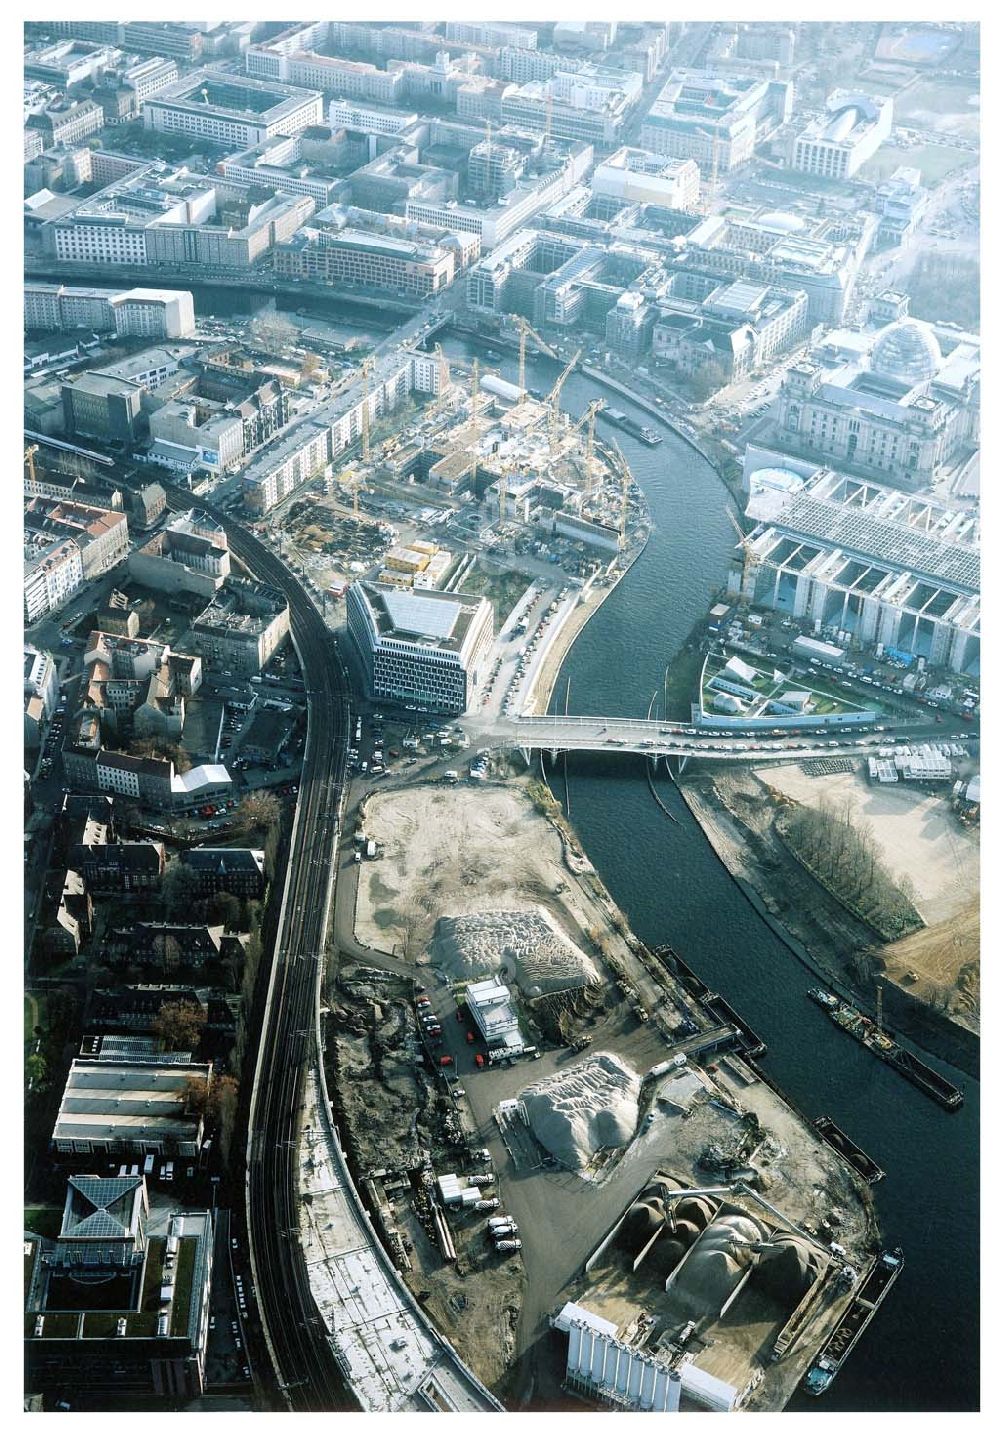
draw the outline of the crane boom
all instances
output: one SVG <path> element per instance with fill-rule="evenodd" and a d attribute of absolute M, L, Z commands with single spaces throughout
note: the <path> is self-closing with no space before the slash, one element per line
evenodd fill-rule
<path fill-rule="evenodd" d="M 548 397 L 548 401 L 550 408 L 550 446 L 554 448 L 557 438 L 557 428 L 559 412 L 559 403 L 561 391 L 570 374 L 583 354 L 583 350 L 579 349 L 568 363 L 556 381 Z"/>

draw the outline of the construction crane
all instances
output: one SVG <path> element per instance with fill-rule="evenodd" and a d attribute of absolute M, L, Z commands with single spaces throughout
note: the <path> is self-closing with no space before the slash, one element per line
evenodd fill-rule
<path fill-rule="evenodd" d="M 624 549 L 626 540 L 626 526 L 628 510 L 628 501 L 629 487 L 634 481 L 631 471 L 618 444 L 612 440 L 612 446 L 620 466 L 622 479 L 620 519 L 619 542 L 619 554 Z"/>
<path fill-rule="evenodd" d="M 526 391 L 526 352 L 527 340 L 529 336 L 533 338 L 543 353 L 552 358 L 558 358 L 555 352 L 528 322 L 525 318 L 518 316 L 514 322 L 520 334 L 518 381 L 519 389 Z"/>
<path fill-rule="evenodd" d="M 447 358 L 440 343 L 436 343 L 434 352 L 439 364 L 439 377 L 438 398 L 442 396 L 450 385 L 450 366 Z"/>
<path fill-rule="evenodd" d="M 362 456 L 366 463 L 370 461 L 370 418 L 369 409 L 370 387 L 370 376 L 375 363 L 370 356 L 362 364 L 361 369 L 363 381 L 362 436 Z"/>
<path fill-rule="evenodd" d="M 471 481 L 471 486 L 474 496 L 478 469 L 478 452 L 479 430 L 478 410 L 479 406 L 479 367 L 478 358 L 474 358 L 472 366 L 471 379 L 471 422 L 473 431 Z"/>
<path fill-rule="evenodd" d="M 34 456 L 38 451 L 38 444 L 31 444 L 25 448 L 24 455 L 24 461 L 26 468 L 27 476 L 33 486 L 36 481 L 36 474 L 34 460 Z"/>
<path fill-rule="evenodd" d="M 359 493 L 361 486 L 361 475 L 354 467 L 344 471 L 338 476 L 340 484 L 346 489 L 350 490 L 352 497 L 352 511 L 356 520 L 359 516 Z"/>
<path fill-rule="evenodd" d="M 557 441 L 560 393 L 571 372 L 583 354 L 583 350 L 579 349 L 566 366 L 556 381 L 548 397 L 548 402 L 550 409 L 550 421 L 549 426 L 550 448 L 554 449 Z"/>
<path fill-rule="evenodd" d="M 741 602 L 749 602 L 753 596 L 756 573 L 761 568 L 777 569 L 777 565 L 757 553 L 751 544 L 748 536 L 740 523 L 732 506 L 727 506 L 726 512 L 737 533 L 737 547 L 741 549 L 743 554 L 743 566 L 741 579 L 740 598 Z"/>

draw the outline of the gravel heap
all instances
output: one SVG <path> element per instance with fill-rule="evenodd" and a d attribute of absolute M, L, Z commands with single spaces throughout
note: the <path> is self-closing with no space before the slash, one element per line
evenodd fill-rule
<path fill-rule="evenodd" d="M 525 997 L 533 997 L 579 987 L 598 981 L 598 971 L 588 956 L 574 944 L 545 908 L 534 906 L 523 909 L 496 909 L 439 919 L 434 942 L 434 957 L 455 981 L 495 974 L 502 969 L 506 979 L 515 979 Z"/>
<path fill-rule="evenodd" d="M 590 1055 L 561 1073 L 526 1087 L 519 1095 L 535 1138 L 564 1167 L 578 1171 L 585 1169 L 598 1152 L 604 1149 L 626 1147 L 634 1134 L 638 1118 L 639 1076 L 616 1056 L 599 1052 Z"/>

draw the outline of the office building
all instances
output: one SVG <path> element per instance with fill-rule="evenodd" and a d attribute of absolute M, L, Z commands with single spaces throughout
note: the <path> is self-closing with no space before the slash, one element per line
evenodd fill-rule
<path fill-rule="evenodd" d="M 721 286 L 705 285 L 708 291 L 700 301 L 667 299 L 657 303 L 651 336 L 653 358 L 674 368 L 678 374 L 688 377 L 709 374 L 717 386 L 740 381 L 804 338 L 807 332 L 808 299 L 804 292 L 739 281 Z"/>
<path fill-rule="evenodd" d="M 922 184 L 921 171 L 916 167 L 899 166 L 888 179 L 877 186 L 875 204 L 879 219 L 876 239 L 879 247 L 893 247 L 903 244 L 916 228 L 928 207 L 931 193 Z"/>
<path fill-rule="evenodd" d="M 100 105 L 89 99 L 76 100 L 63 97 L 55 100 L 44 109 L 30 117 L 28 125 L 40 133 L 46 150 L 56 147 L 71 147 L 84 141 L 103 127 L 105 120 L 103 109 Z"/>
<path fill-rule="evenodd" d="M 408 238 L 404 225 L 398 226 L 404 233 L 375 232 L 352 225 L 346 220 L 339 228 L 304 228 L 274 251 L 274 272 L 280 277 L 330 284 L 341 284 L 422 298 L 439 293 L 453 281 L 455 274 L 455 253 L 437 240 Z"/>
<path fill-rule="evenodd" d="M 97 83 L 104 71 L 115 65 L 121 57 L 120 52 L 112 46 L 79 39 L 68 39 L 26 51 L 23 63 L 23 73 L 27 77 L 49 83 L 63 90 L 85 83 Z"/>
<path fill-rule="evenodd" d="M 154 289 L 135 289 L 127 291 L 70 286 L 30 280 L 24 285 L 25 329 L 62 331 L 78 328 L 93 332 L 154 339 L 182 338 L 194 333 L 195 325 L 193 298 L 189 291 Z"/>
<path fill-rule="evenodd" d="M 62 540 L 50 539 L 43 542 L 29 537 L 24 547 L 23 594 L 24 622 L 28 627 L 63 605 L 84 584 L 81 553 L 78 544 L 71 539 Z"/>
<path fill-rule="evenodd" d="M 208 1211 L 160 1212 L 152 1222 L 143 1175 L 103 1176 L 70 1176 L 58 1237 L 51 1239 L 25 1233 L 25 1354 L 27 1391 L 69 1395 L 73 1406 L 100 1406 L 108 1398 L 142 1403 L 153 1397 L 173 1404 L 200 1396 L 204 1389 L 214 1237 L 212 1218 Z M 167 1088 L 158 1082 L 163 1069 L 96 1062 L 87 1071 L 97 1090 L 100 1069 L 108 1069 L 108 1083 L 130 1084 L 123 1101 L 145 1113 L 153 1102 L 164 1112 Z M 136 1152 L 135 1147 L 94 1142 L 61 1140 L 60 1152 Z M 178 1082 L 171 1085 L 175 1108 L 179 1106 L 179 1085 L 194 1076 L 208 1081 L 211 1070 L 177 1067 Z M 100 1086 L 101 1098 L 111 1104 L 113 1087 Z M 153 1084 L 149 1099 L 141 1085 L 147 1078 Z M 157 1144 L 150 1151 L 172 1151 Z"/>
<path fill-rule="evenodd" d="M 566 195 L 584 179 L 593 162 L 593 146 L 581 143 L 552 148 L 541 174 L 523 173 L 515 187 L 487 206 L 453 201 L 440 202 L 406 199 L 404 217 L 452 231 L 463 231 L 479 236 L 483 254 L 488 253 L 531 221 L 533 217 Z"/>
<path fill-rule="evenodd" d="M 204 69 L 192 72 L 176 83 L 153 95 L 143 106 L 143 120 L 147 128 L 169 133 L 190 135 L 220 146 L 248 148 L 276 135 L 292 135 L 309 126 L 321 124 L 323 119 L 322 96 L 316 91 Z"/>
<path fill-rule="evenodd" d="M 925 658 L 933 666 L 966 673 L 978 671 L 981 623 L 979 522 L 975 514 L 823 467 L 802 473 L 783 467 L 781 455 L 759 450 L 747 475 L 749 494 L 747 517 L 756 524 L 747 538 L 749 561 L 730 576 L 730 587 L 758 606 L 784 611 L 801 621 L 849 635 L 852 642 L 872 648 L 879 644 Z"/>
<path fill-rule="evenodd" d="M 192 623 L 188 639 L 210 669 L 244 675 L 258 675 L 289 634 L 289 611 L 287 601 L 281 593 L 252 580 L 230 578 L 219 590 L 209 605 Z"/>
<path fill-rule="evenodd" d="M 596 196 L 606 196 L 629 205 L 652 205 L 662 208 L 692 211 L 698 204 L 700 188 L 700 172 L 697 164 L 691 159 L 671 160 L 640 150 L 623 147 L 597 165 L 591 178 L 591 191 Z"/>
<path fill-rule="evenodd" d="M 820 351 L 788 368 L 776 403 L 771 437 L 782 449 L 911 489 L 928 487 L 943 470 L 960 464 L 974 453 L 979 443 L 979 346 L 974 336 L 956 335 L 909 318 L 901 318 L 881 329 L 864 334 L 852 333 L 859 346 L 849 359 L 824 359 Z M 828 351 L 836 337 L 827 336 Z"/>
<path fill-rule="evenodd" d="M 348 627 L 363 662 L 369 692 L 374 699 L 409 703 L 433 712 L 461 714 L 474 705 L 476 688 L 485 676 L 493 644 L 493 607 L 487 599 L 430 590 L 408 591 L 361 582 L 353 584 L 347 594 Z"/>
<path fill-rule="evenodd" d="M 794 141 L 791 168 L 826 179 L 848 180 L 853 177 L 864 163 L 872 158 L 892 133 L 893 103 L 891 97 L 872 97 L 845 90 L 836 90 L 828 97 L 825 114 L 811 121 Z"/>
<path fill-rule="evenodd" d="M 445 40 L 465 43 L 478 48 L 496 49 L 507 45 L 526 50 L 535 50 L 538 42 L 537 31 L 533 28 L 513 23 L 469 20 L 465 21 L 446 21 L 445 30 Z"/>
<path fill-rule="evenodd" d="M 640 133 L 640 146 L 655 154 L 696 161 L 703 174 L 726 174 L 749 162 L 757 145 L 790 117 L 792 102 L 792 86 L 788 83 L 704 70 L 680 69 L 672 72 L 644 119 Z"/>
<path fill-rule="evenodd" d="M 603 150 L 612 149 L 618 144 L 625 120 L 642 93 L 642 80 L 639 74 L 608 70 L 585 64 L 570 71 L 558 71 L 547 80 L 530 81 L 522 85 L 508 84 L 501 95 L 501 121 L 519 128 L 547 133 L 570 142 L 582 142 Z"/>
<path fill-rule="evenodd" d="M 224 527 L 199 510 L 194 509 L 172 520 L 165 529 L 129 555 L 129 572 L 136 581 L 149 587 L 166 592 L 188 591 L 210 599 L 229 576 L 231 564 L 227 538 Z"/>

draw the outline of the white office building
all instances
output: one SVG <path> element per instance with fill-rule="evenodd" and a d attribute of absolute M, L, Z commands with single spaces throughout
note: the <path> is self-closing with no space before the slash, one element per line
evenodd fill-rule
<path fill-rule="evenodd" d="M 364 665 L 370 694 L 377 699 L 394 701 L 439 713 L 461 714 L 473 706 L 476 690 L 485 673 L 492 647 L 494 629 L 492 604 L 484 598 L 429 590 L 411 591 L 359 581 L 349 589 L 347 601 L 348 627 Z"/>
<path fill-rule="evenodd" d="M 792 161 L 793 169 L 825 178 L 845 180 L 853 177 L 861 166 L 875 155 L 880 146 L 891 136 L 893 117 L 892 97 L 871 97 L 838 89 L 828 97 L 825 114 L 813 120 L 795 139 Z"/>

